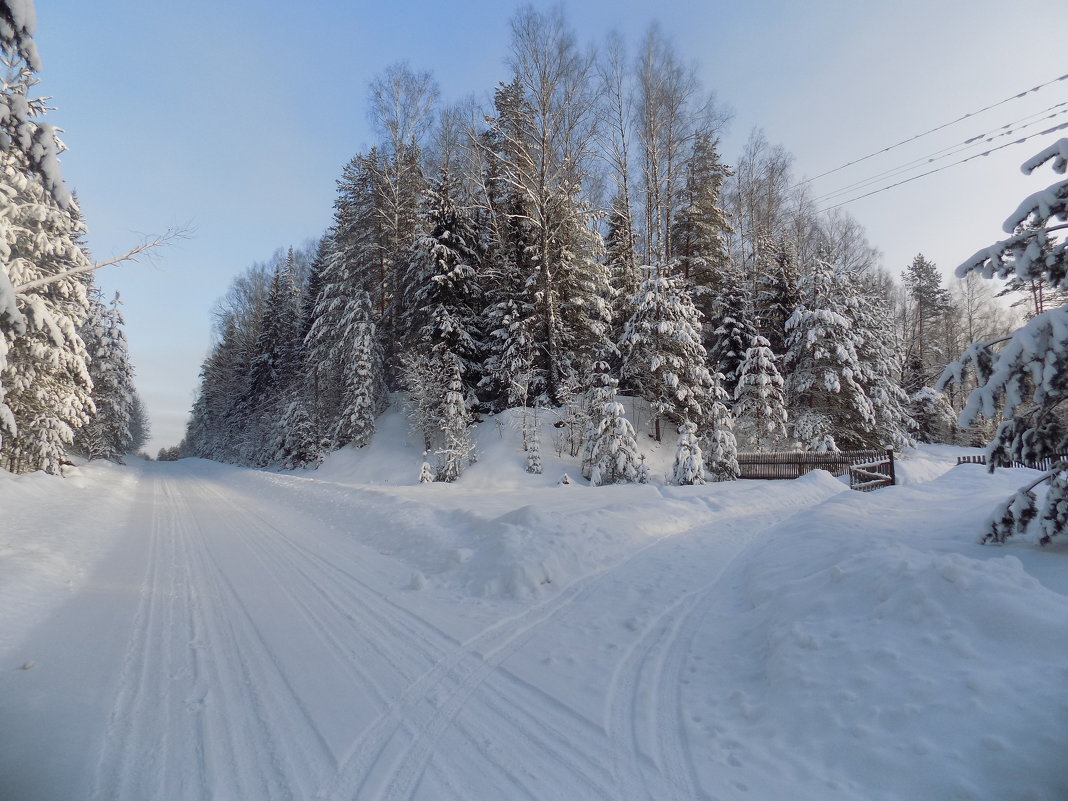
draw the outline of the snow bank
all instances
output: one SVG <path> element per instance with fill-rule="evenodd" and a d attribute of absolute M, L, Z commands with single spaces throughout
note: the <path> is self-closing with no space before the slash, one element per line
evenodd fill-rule
<path fill-rule="evenodd" d="M 16 476 L 0 469 L 0 650 L 17 641 L 24 633 L 67 599 L 83 584 L 112 546 L 121 532 L 121 526 L 116 524 L 124 513 L 137 483 L 137 473 L 103 461 L 68 469 L 66 479 L 39 472 Z"/>
<path fill-rule="evenodd" d="M 1068 732 L 1068 698 L 1062 690 L 1068 670 L 1063 643 L 1068 642 L 1068 552 L 1000 549 L 974 545 L 982 520 L 1020 477 L 963 464 L 922 487 L 897 487 L 870 494 L 845 493 L 799 514 L 751 554 L 737 583 L 743 590 L 696 658 L 703 686 L 692 694 L 698 729 L 712 735 L 717 758 L 708 761 L 707 786 L 729 790 L 717 765 L 747 766 L 745 782 L 754 797 L 893 799 L 911 798 L 1058 799 L 1068 797 L 1068 778 L 1060 767 L 1064 737 Z M 1045 584 L 1025 568 L 1024 560 L 1057 564 Z M 732 731 L 733 745 L 715 737 L 716 730 Z"/>

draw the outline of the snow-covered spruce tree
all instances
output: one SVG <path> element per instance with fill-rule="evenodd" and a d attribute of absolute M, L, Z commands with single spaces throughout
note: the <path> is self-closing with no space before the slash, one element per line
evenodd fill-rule
<path fill-rule="evenodd" d="M 532 255 L 533 230 L 528 193 L 512 183 L 512 161 L 524 161 L 528 146 L 530 109 L 524 98 L 522 84 L 517 80 L 497 87 L 494 100 L 495 116 L 488 119 L 490 126 L 478 138 L 478 152 L 483 161 L 481 175 L 481 202 L 485 207 L 483 228 L 487 239 L 484 259 L 485 303 L 482 328 L 486 331 L 483 375 L 479 387 L 479 397 L 495 410 L 526 405 L 545 395 L 544 374 L 535 368 L 536 342 L 534 332 L 537 327 L 534 309 L 534 289 L 526 281 L 533 271 Z"/>
<path fill-rule="evenodd" d="M 616 401 L 603 404 L 590 452 L 590 483 L 594 486 L 621 483 L 644 483 L 647 477 L 643 458 L 638 452 L 634 428 L 626 418 L 623 405 Z"/>
<path fill-rule="evenodd" d="M 758 246 L 756 283 L 754 306 L 757 331 L 768 340 L 773 353 L 781 355 L 786 352 L 786 323 L 799 303 L 799 288 L 800 272 L 797 265 L 796 247 L 785 239 L 774 243 L 768 235 L 760 238 Z"/>
<path fill-rule="evenodd" d="M 678 485 L 685 485 L 704 484 L 704 459 L 697 433 L 697 425 L 686 419 L 679 427 L 679 437 L 677 441 L 671 483 Z"/>
<path fill-rule="evenodd" d="M 284 469 L 292 469 L 319 464 L 323 455 L 319 448 L 319 437 L 308 409 L 309 403 L 304 392 L 292 391 L 285 405 L 278 429 L 279 434 L 275 452 L 271 461 Z"/>
<path fill-rule="evenodd" d="M 612 375 L 608 362 L 602 358 L 592 364 L 590 385 L 585 394 L 585 403 L 587 426 L 583 439 L 581 471 L 584 478 L 590 479 L 594 463 L 594 451 L 601 429 L 601 425 L 604 418 L 606 405 L 616 401 L 618 383 Z"/>
<path fill-rule="evenodd" d="M 316 258 L 315 270 L 309 282 L 309 293 L 314 292 L 310 305 L 310 321 L 305 325 L 304 350 L 312 403 L 309 412 L 319 433 L 322 450 L 332 450 L 351 442 L 359 446 L 367 443 L 374 431 L 373 419 L 388 403 L 382 346 L 383 333 L 377 324 L 383 319 L 385 271 L 379 256 L 382 248 L 381 218 L 376 208 L 379 157 L 373 149 L 368 156 L 357 155 L 345 167 L 340 178 L 333 223 Z M 367 396 L 370 400 L 370 418 L 367 414 Z"/>
<path fill-rule="evenodd" d="M 849 273 L 846 278 L 847 283 L 860 289 L 846 299 L 857 337 L 857 353 L 861 367 L 860 381 L 867 391 L 875 418 L 868 441 L 881 447 L 903 450 L 915 446 L 914 433 L 917 425 L 911 415 L 909 398 L 898 381 L 901 363 L 889 304 L 885 296 L 855 273 Z"/>
<path fill-rule="evenodd" d="M 523 434 L 525 450 L 527 454 L 526 465 L 527 472 L 533 474 L 542 474 L 540 431 L 538 427 L 537 408 L 528 418 L 525 414 L 523 422 L 524 428 Z"/>
<path fill-rule="evenodd" d="M 848 287 L 840 282 L 832 266 L 823 259 L 816 259 L 801 278 L 801 302 L 787 322 L 787 351 L 784 362 L 788 374 L 787 389 L 793 424 L 793 437 L 807 450 L 829 450 L 871 447 L 876 414 L 866 390 L 861 383 L 863 372 L 857 351 L 858 335 L 848 304 L 844 300 Z"/>
<path fill-rule="evenodd" d="M 481 338 L 478 315 L 482 305 L 482 293 L 478 282 L 481 259 L 478 234 L 469 216 L 455 205 L 448 174 L 443 174 L 423 195 L 422 228 L 428 232 L 416 238 L 409 254 L 403 310 L 398 315 L 398 330 L 408 347 L 428 353 L 443 366 L 455 363 L 459 366 L 464 395 L 474 388 L 480 374 Z"/>
<path fill-rule="evenodd" d="M 981 415 L 991 420 L 1003 404 L 1003 420 L 987 448 L 987 459 L 991 470 L 1017 462 L 1032 463 L 1052 458 L 1051 467 L 998 508 L 983 535 L 983 542 L 1002 542 L 1013 535 L 1024 534 L 1032 521 L 1037 520 L 1039 542 L 1045 543 L 1068 532 L 1068 322 L 1068 304 L 1038 314 L 1007 338 L 973 343 L 959 360 L 947 368 L 940 382 L 961 381 L 966 370 L 975 370 L 980 386 L 971 392 L 959 422 L 969 426 Z M 1068 190 L 1068 180 L 1062 180 L 1026 198 L 1004 223 L 1004 230 L 1012 236 L 979 251 L 957 268 L 958 278 L 974 271 L 988 278 L 1035 280 L 1057 290 L 1068 289 Z M 1068 171 L 1068 139 L 1061 139 L 1025 163 L 1022 170 L 1027 174 L 1050 162 L 1057 173 Z M 1035 488 L 1044 483 L 1048 486 L 1040 503 Z"/>
<path fill-rule="evenodd" d="M 688 286 L 695 306 L 704 318 L 705 324 L 703 343 L 708 350 L 714 340 L 712 321 L 716 319 L 715 300 L 721 295 L 724 283 L 729 279 L 728 273 L 730 260 L 727 241 L 732 229 L 727 214 L 721 206 L 721 198 L 725 179 L 731 175 L 729 168 L 720 160 L 717 147 L 718 142 L 712 131 L 702 130 L 695 133 L 691 153 L 685 167 L 685 186 L 682 191 L 680 208 L 673 218 L 670 234 L 672 259 L 675 271 Z"/>
<path fill-rule="evenodd" d="M 291 248 L 285 261 L 276 267 L 271 279 L 258 330 L 255 351 L 250 363 L 250 377 L 246 402 L 250 413 L 245 425 L 245 439 L 249 463 L 266 466 L 275 455 L 273 446 L 276 442 L 291 385 L 299 371 L 302 345 L 301 299 L 293 275 L 293 252 Z"/>
<path fill-rule="evenodd" d="M 83 228 L 72 199 L 64 208 L 47 192 L 36 174 L 28 170 L 17 151 L 0 151 L 0 192 L 3 196 L 0 230 L 0 268 L 7 297 L 0 305 L 5 322 L 0 325 L 0 361 L 5 362 L 0 369 L 0 467 L 18 473 L 41 469 L 59 474 L 75 429 L 88 422 L 93 410 L 87 352 L 77 330 L 89 313 L 84 279 L 64 274 L 71 269 L 92 267 L 77 239 Z M 48 282 L 31 288 L 22 288 L 42 279 Z"/>
<path fill-rule="evenodd" d="M 714 330 L 709 340 L 712 344 L 709 354 L 709 359 L 713 369 L 724 376 L 724 387 L 729 396 L 734 396 L 741 376 L 747 353 L 757 332 L 751 316 L 752 304 L 751 293 L 738 270 L 730 269 L 725 272 L 725 282 L 712 305 Z"/>
<path fill-rule="evenodd" d="M 74 448 L 91 460 L 100 458 L 118 460 L 135 448 L 134 438 L 131 432 L 132 413 L 136 396 L 125 336 L 122 328 L 123 322 L 117 293 L 110 307 L 105 307 L 99 298 L 99 292 L 93 287 L 89 289 L 90 314 L 79 330 L 90 358 L 89 373 L 93 383 L 92 395 L 95 411 L 90 421 L 75 433 Z"/>
<path fill-rule="evenodd" d="M 340 328 L 334 331 L 341 353 L 341 390 L 336 418 L 330 433 L 335 448 L 345 445 L 362 447 L 370 442 L 375 432 L 375 417 L 385 408 L 385 393 L 381 353 L 372 314 L 368 292 L 356 290 L 355 297 L 349 298 L 340 321 Z"/>
<path fill-rule="evenodd" d="M 470 438 L 469 429 L 471 422 L 465 401 L 461 376 L 461 367 L 459 359 L 452 359 L 449 364 L 447 389 L 442 406 L 442 417 L 440 423 L 442 438 L 442 445 L 437 451 L 440 463 L 435 476 L 435 481 L 450 482 L 457 480 L 467 466 L 474 461 L 474 448 Z"/>
<path fill-rule="evenodd" d="M 621 187 L 613 197 L 607 221 L 607 230 L 604 243 L 605 249 L 605 266 L 611 291 L 611 303 L 613 330 L 612 341 L 618 341 L 622 333 L 622 328 L 630 313 L 629 304 L 642 279 L 641 271 L 637 263 L 636 242 L 630 200 Z"/>
<path fill-rule="evenodd" d="M 531 302 L 531 330 L 536 346 L 532 370 L 534 390 L 543 382 L 546 399 L 551 405 L 560 405 L 565 391 L 584 385 L 581 379 L 597 352 L 606 345 L 610 318 L 608 281 L 600 259 L 604 246 L 594 225 L 599 215 L 583 198 L 584 167 L 593 156 L 597 98 L 590 78 L 594 62 L 580 52 L 574 37 L 564 21 L 562 9 L 543 13 L 528 6 L 513 17 L 511 62 L 516 76 L 506 97 L 499 95 L 498 116 L 490 120 L 498 152 L 494 154 L 499 181 L 509 184 L 524 214 L 529 235 L 523 280 Z"/>
<path fill-rule="evenodd" d="M 16 472 L 41 469 L 58 474 L 75 429 L 86 422 L 92 410 L 86 352 L 75 328 L 84 321 L 88 309 L 84 282 L 68 274 L 69 270 L 90 270 L 92 266 L 77 240 L 83 228 L 75 202 L 62 181 L 57 156 L 62 147 L 53 128 L 43 121 L 45 102 L 30 96 L 39 62 L 32 38 L 35 22 L 32 3 L 0 0 L 0 56 L 8 69 L 0 90 L 0 467 Z"/>
<path fill-rule="evenodd" d="M 723 386 L 723 376 L 717 373 L 713 376 L 712 400 L 708 427 L 702 439 L 705 466 L 709 475 L 713 481 L 726 481 L 739 479 L 740 467 L 737 459 L 738 449 L 734 431 L 735 422 L 729 410 L 730 400 Z"/>
<path fill-rule="evenodd" d="M 676 426 L 686 419 L 695 421 L 701 429 L 708 415 L 709 392 L 713 381 L 706 365 L 706 353 L 700 338 L 700 317 L 680 279 L 655 274 L 643 282 L 632 300 L 632 313 L 626 325 L 620 345 L 624 360 L 623 372 L 635 385 L 643 398 L 650 403 L 653 416 L 654 436 L 658 442 L 661 438 L 661 421 L 665 418 Z"/>
<path fill-rule="evenodd" d="M 774 357 L 767 339 L 758 335 L 753 337 L 745 355 L 733 400 L 733 412 L 735 435 L 744 449 L 759 452 L 772 451 L 782 447 L 787 441 L 787 414 L 784 393 L 784 382 L 776 367 Z"/>

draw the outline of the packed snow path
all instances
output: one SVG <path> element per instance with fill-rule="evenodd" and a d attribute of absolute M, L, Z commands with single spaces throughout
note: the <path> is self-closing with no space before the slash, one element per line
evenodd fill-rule
<path fill-rule="evenodd" d="M 85 776 L 94 799 L 141 801 L 151 798 L 188 799 L 696 798 L 696 774 L 684 734 L 679 691 L 690 644 L 716 593 L 716 576 L 751 538 L 783 518 L 797 503 L 793 497 L 717 526 L 714 511 L 695 532 L 654 540 L 610 569 L 586 576 L 546 600 L 526 605 L 488 605 L 509 611 L 506 619 L 448 627 L 419 613 L 428 594 L 389 584 L 352 539 L 285 503 L 285 491 L 301 481 L 188 462 L 144 467 L 138 497 L 113 558 L 75 600 L 87 625 L 111 641 L 83 679 L 113 699 L 93 708 L 105 721 L 56 705 L 55 731 L 77 725 L 98 754 L 81 778 L 66 766 L 49 776 L 15 775 L 19 798 L 75 798 Z M 404 503 L 368 492 L 367 509 L 350 508 L 351 526 L 380 525 Z M 46 674 L 51 653 L 59 660 L 64 643 L 46 641 L 68 628 L 45 626 L 34 634 L 44 642 L 25 650 L 43 654 L 33 669 Z"/>
<path fill-rule="evenodd" d="M 990 564 L 953 554 L 928 556 L 877 537 L 855 546 L 858 514 L 872 531 L 907 507 L 926 525 L 948 496 L 955 507 L 937 514 L 975 525 L 964 510 L 986 503 L 968 471 L 932 490 L 899 488 L 878 497 L 849 493 L 825 473 L 794 482 L 748 482 L 704 488 L 542 488 L 517 492 L 453 488 L 344 486 L 314 477 L 271 474 L 193 461 L 130 467 L 113 496 L 80 508 L 68 502 L 26 518 L 41 526 L 98 525 L 105 518 L 118 528 L 110 555 L 15 646 L 0 639 L 0 652 L 27 669 L 0 668 L 0 798 L 13 800 L 388 799 L 605 799 L 902 799 L 914 797 L 1055 799 L 1066 785 L 1055 773 L 1067 705 L 1056 695 L 1018 690 L 1063 668 L 1063 598 L 1026 575 L 1016 559 L 992 551 Z M 563 531 L 602 548 L 575 557 L 581 569 L 526 562 L 531 542 L 563 538 L 548 510 L 555 502 L 567 522 Z M 1006 603 L 1006 588 L 1022 594 L 1012 615 L 1032 615 L 1017 635 L 981 599 Z M 595 523 L 628 524 L 642 536 L 607 541 Z M 498 551 L 524 523 L 531 527 L 520 554 Z M 979 740 L 968 730 L 967 715 L 990 732 Z M 1026 756 L 1009 747 L 1018 737 L 1032 742 Z"/>

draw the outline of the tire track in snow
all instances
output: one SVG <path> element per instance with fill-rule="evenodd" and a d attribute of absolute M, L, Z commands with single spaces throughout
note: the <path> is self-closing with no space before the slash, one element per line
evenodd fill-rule
<path fill-rule="evenodd" d="M 606 701 L 605 729 L 617 747 L 614 760 L 615 780 L 618 798 L 636 798 L 636 792 L 650 801 L 693 801 L 704 796 L 685 732 L 681 693 L 684 662 L 716 592 L 718 584 L 733 563 L 752 546 L 761 533 L 774 529 L 797 510 L 792 509 L 755 512 L 744 517 L 732 516 L 729 528 L 718 529 L 718 549 L 734 535 L 742 537 L 727 554 L 714 575 L 675 589 L 676 597 L 659 606 L 662 610 L 644 628 L 639 638 L 630 645 L 613 673 Z M 712 559 L 700 559 L 701 564 L 713 563 Z M 704 525 L 715 526 L 714 517 Z"/>
<path fill-rule="evenodd" d="M 198 532 L 187 504 L 168 481 L 157 479 L 153 485 L 154 504 L 150 532 L 149 561 L 131 637 L 120 676 L 118 693 L 101 749 L 91 797 L 100 801 L 137 801 L 181 793 L 201 797 L 286 797 L 271 790 L 284 785 L 278 766 L 278 756 L 257 730 L 248 738 L 247 705 L 226 691 L 228 683 L 222 663 L 205 656 L 209 648 L 226 647 L 228 640 L 215 626 L 220 612 L 220 593 L 200 562 L 202 549 L 191 544 Z"/>
<path fill-rule="evenodd" d="M 433 663 L 455 646 L 456 641 L 405 609 L 390 601 L 364 580 L 300 542 L 259 511 L 203 481 L 202 489 L 235 511 L 235 525 L 244 532 L 253 552 L 273 551 L 277 562 L 276 571 L 296 570 L 305 581 L 307 587 L 328 606 L 345 619 L 352 629 L 400 675 L 410 671 L 409 665 L 422 661 Z M 389 653 L 382 645 L 395 640 L 398 632 L 407 633 L 408 637 L 399 643 L 405 649 L 399 653 Z M 312 612 L 313 625 L 322 626 L 320 618 Z M 353 615 L 353 610 L 360 610 L 360 616 Z M 355 586 L 365 591 L 357 594 Z"/>

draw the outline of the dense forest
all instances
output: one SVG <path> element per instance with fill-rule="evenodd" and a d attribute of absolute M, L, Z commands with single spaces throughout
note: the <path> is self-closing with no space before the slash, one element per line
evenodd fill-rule
<path fill-rule="evenodd" d="M 702 480 L 701 460 L 710 477 L 730 477 L 734 450 L 902 448 L 914 441 L 978 441 L 983 432 L 958 430 L 955 420 L 965 393 L 933 389 L 942 370 L 969 342 L 1005 333 L 1010 315 L 976 276 L 946 287 L 936 266 L 918 255 L 896 285 L 857 221 L 842 211 L 818 214 L 786 151 L 755 130 L 730 164 L 719 150 L 727 116 L 654 24 L 631 53 L 619 37 L 609 37 L 597 48 L 581 46 L 560 13 L 525 9 L 511 20 L 510 74 L 495 89 L 488 109 L 473 101 L 444 105 L 432 75 L 397 63 L 369 84 L 370 116 L 382 141 L 351 159 L 338 179 L 333 222 L 318 243 L 279 254 L 241 275 L 216 307 L 216 340 L 204 369 L 182 453 L 242 464 L 290 467 L 316 463 L 334 448 L 366 445 L 392 391 L 403 389 L 439 481 L 455 479 L 471 454 L 466 432 L 473 417 L 511 407 L 559 409 L 586 458 L 585 472 L 603 481 L 635 478 L 622 457 L 611 469 L 595 453 L 625 453 L 631 448 L 616 393 L 648 405 L 651 437 L 680 442 L 677 481 Z"/>

